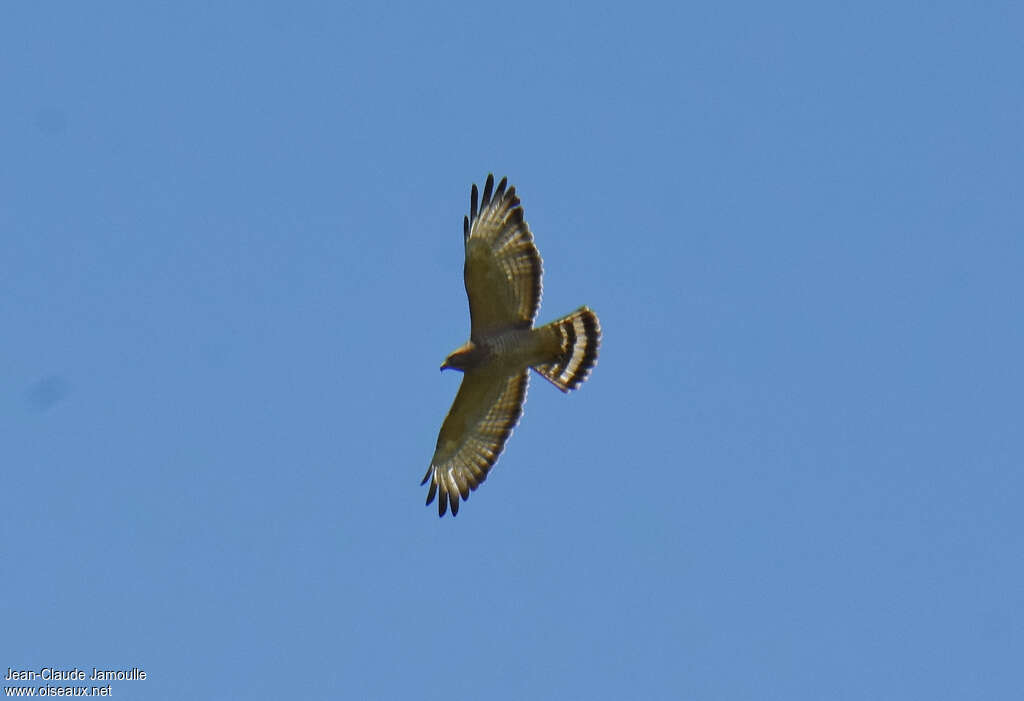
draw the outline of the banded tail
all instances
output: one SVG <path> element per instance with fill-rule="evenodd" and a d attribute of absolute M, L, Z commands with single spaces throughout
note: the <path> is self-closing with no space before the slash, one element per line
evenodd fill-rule
<path fill-rule="evenodd" d="M 532 368 L 564 392 L 575 389 L 586 380 L 591 370 L 596 363 L 601 336 L 599 320 L 595 313 L 584 305 L 568 316 L 547 324 L 541 331 L 553 330 L 559 339 L 561 351 L 554 361 L 533 366 Z"/>

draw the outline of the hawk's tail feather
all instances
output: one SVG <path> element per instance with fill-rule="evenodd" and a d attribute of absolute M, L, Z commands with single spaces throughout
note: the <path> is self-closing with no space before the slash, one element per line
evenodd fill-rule
<path fill-rule="evenodd" d="M 564 392 L 575 389 L 585 380 L 596 363 L 601 337 L 601 330 L 598 318 L 594 312 L 584 305 L 568 316 L 550 323 L 544 328 L 553 328 L 560 338 L 561 352 L 554 362 L 533 366 L 536 371 Z"/>

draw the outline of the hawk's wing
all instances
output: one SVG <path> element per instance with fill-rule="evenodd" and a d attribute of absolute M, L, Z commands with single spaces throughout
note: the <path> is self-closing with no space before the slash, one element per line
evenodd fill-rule
<path fill-rule="evenodd" d="M 465 372 L 460 388 L 441 429 L 433 458 L 422 483 L 432 479 L 425 504 L 430 504 L 439 492 L 439 516 L 444 516 L 449 502 L 453 516 L 458 513 L 460 495 L 463 501 L 468 500 L 469 493 L 482 483 L 497 459 L 522 414 L 528 383 L 528 370 L 511 375 L 501 375 L 483 370 L 470 370 Z"/>
<path fill-rule="evenodd" d="M 472 186 L 470 216 L 464 219 L 465 262 L 464 275 L 471 316 L 471 338 L 475 341 L 492 333 L 512 327 L 531 328 L 540 303 L 541 293 L 542 264 L 513 185 L 506 190 L 507 179 L 503 177 L 495 191 L 493 175 L 488 174 L 479 210 L 477 206 L 477 186 Z"/>

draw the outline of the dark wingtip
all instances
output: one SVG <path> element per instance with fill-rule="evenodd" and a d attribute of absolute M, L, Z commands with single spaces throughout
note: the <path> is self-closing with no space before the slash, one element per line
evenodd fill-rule
<path fill-rule="evenodd" d="M 478 212 L 478 190 L 476 184 L 474 183 L 471 189 L 471 203 L 470 222 L 475 222 Z"/>
<path fill-rule="evenodd" d="M 490 204 L 494 183 L 494 177 L 492 173 L 489 173 L 486 180 L 483 193 L 482 202 L 482 207 L 486 207 Z"/>
<path fill-rule="evenodd" d="M 464 216 L 464 242 L 468 240 L 469 236 L 470 228 L 470 223 L 468 217 Z"/>

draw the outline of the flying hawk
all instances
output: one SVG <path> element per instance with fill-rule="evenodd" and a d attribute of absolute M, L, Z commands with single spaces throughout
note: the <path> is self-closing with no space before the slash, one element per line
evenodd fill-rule
<path fill-rule="evenodd" d="M 531 368 L 565 393 L 581 385 L 596 362 L 601 333 L 598 317 L 585 305 L 567 316 L 535 329 L 533 324 L 541 299 L 542 262 L 515 191 L 503 177 L 495 190 L 493 175 L 488 174 L 479 206 L 477 185 L 472 185 L 469 216 L 464 218 L 465 267 L 464 277 L 471 315 L 471 339 L 448 356 L 441 367 L 463 371 L 463 381 L 441 429 L 434 455 L 421 485 L 431 481 L 426 501 L 428 505 L 439 495 L 438 514 L 443 517 L 449 505 L 453 516 L 458 513 L 460 496 L 463 502 L 486 478 L 522 414 Z"/>

